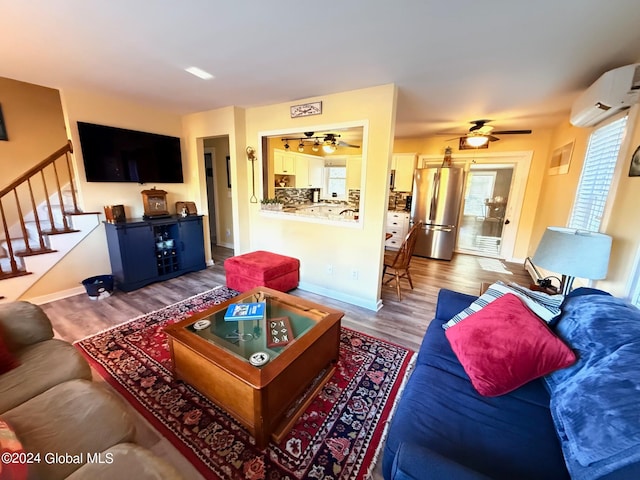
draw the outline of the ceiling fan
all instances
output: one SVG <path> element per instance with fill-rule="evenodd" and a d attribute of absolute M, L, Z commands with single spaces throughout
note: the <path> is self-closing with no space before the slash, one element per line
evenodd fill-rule
<path fill-rule="evenodd" d="M 508 130 L 494 131 L 494 127 L 486 124 L 492 121 L 491 120 L 485 119 L 471 121 L 472 126 L 470 128 L 468 133 L 444 133 L 441 135 L 454 135 L 458 136 L 451 139 L 459 138 L 461 147 L 465 144 L 470 147 L 475 148 L 479 148 L 484 146 L 491 142 L 501 140 L 494 135 L 532 134 L 532 130 L 528 129 L 516 130 Z"/>
<path fill-rule="evenodd" d="M 305 138 L 283 138 L 281 139 L 284 143 L 285 150 L 290 149 L 289 142 L 298 142 L 298 151 L 303 152 L 304 150 L 305 143 L 313 143 L 312 150 L 317 152 L 321 147 L 325 153 L 333 153 L 338 146 L 353 148 L 360 148 L 360 146 L 352 144 L 339 140 L 340 136 L 339 134 L 329 133 L 321 133 L 316 136 L 314 132 L 304 132 Z"/>
<path fill-rule="evenodd" d="M 327 133 L 324 137 L 324 143 L 336 144 L 340 146 L 352 148 L 360 148 L 359 145 L 352 144 L 339 140 L 335 140 L 340 137 L 340 135 L 331 133 Z M 311 133 L 312 136 L 314 132 L 305 132 L 306 137 Z"/>

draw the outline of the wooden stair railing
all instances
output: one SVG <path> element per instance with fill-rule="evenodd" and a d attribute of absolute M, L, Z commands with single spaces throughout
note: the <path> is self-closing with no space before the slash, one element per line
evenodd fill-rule
<path fill-rule="evenodd" d="M 9 262 L 9 271 L 4 270 L 0 263 L 0 279 L 21 275 L 30 273 L 21 269 L 15 258 L 44 253 L 51 252 L 45 241 L 45 235 L 71 232 L 75 231 L 70 226 L 66 215 L 83 213 L 78 209 L 75 190 L 73 173 L 69 154 L 73 152 L 73 147 L 70 139 L 66 145 L 57 150 L 42 161 L 28 170 L 6 187 L 0 190 L 0 216 L 2 220 L 2 233 L 4 233 L 4 242 Z M 56 225 L 50 198 L 48 182 L 54 182 L 61 211 L 61 226 Z M 23 211 L 23 203 L 30 203 L 30 207 L 37 234 L 37 240 L 30 239 Z M 66 181 L 70 187 L 72 206 L 64 205 L 58 165 L 66 170 Z M 46 203 L 46 211 L 49 222 L 49 228 L 44 229 L 38 211 L 37 201 Z M 10 221 L 19 222 L 22 238 L 11 238 L 10 229 Z M 16 242 L 24 243 L 24 249 L 16 251 L 14 246 Z M 34 195 L 34 185 L 40 186 L 42 190 L 37 190 Z"/>

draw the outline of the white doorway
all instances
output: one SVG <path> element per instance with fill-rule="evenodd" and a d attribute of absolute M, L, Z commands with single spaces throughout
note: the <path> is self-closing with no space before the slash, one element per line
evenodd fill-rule
<path fill-rule="evenodd" d="M 530 168 L 533 152 L 529 151 L 522 152 L 470 153 L 455 153 L 452 158 L 454 165 L 464 167 L 467 176 L 465 192 L 465 198 L 469 197 L 471 204 L 468 208 L 464 199 L 460 212 L 456 252 L 468 253 L 507 260 L 514 260 L 515 242 L 523 206 L 526 183 Z M 480 238 L 476 235 L 476 245 L 470 248 L 471 241 L 466 228 L 464 240 L 461 236 L 461 227 L 465 225 L 465 210 L 471 217 L 475 213 L 488 221 L 478 221 L 474 227 Z M 418 161 L 418 167 L 439 166 L 442 162 L 442 155 L 421 155 Z M 508 194 L 503 193 L 505 183 L 509 184 Z M 496 191 L 498 183 L 501 187 Z M 472 181 L 475 174 L 476 182 Z"/>
<path fill-rule="evenodd" d="M 232 198 L 231 193 L 230 169 L 229 136 L 203 138 L 204 166 L 205 170 L 209 219 L 209 229 L 210 241 L 212 249 L 217 246 L 233 248 L 234 244 L 233 233 Z"/>
<path fill-rule="evenodd" d="M 475 164 L 471 165 L 466 177 L 464 199 L 458 228 L 457 249 L 461 252 L 496 257 L 501 257 L 504 229 L 511 221 L 506 215 L 508 203 L 511 195 L 511 187 L 515 165 L 511 164 Z"/>

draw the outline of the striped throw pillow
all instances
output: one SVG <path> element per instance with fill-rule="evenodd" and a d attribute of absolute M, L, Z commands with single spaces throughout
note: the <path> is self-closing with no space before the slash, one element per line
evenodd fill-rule
<path fill-rule="evenodd" d="M 543 292 L 533 291 L 514 283 L 511 283 L 507 285 L 500 281 L 491 285 L 483 295 L 482 295 L 468 307 L 456 315 L 441 327 L 445 330 L 465 319 L 470 315 L 480 310 L 485 306 L 504 295 L 510 293 L 515 295 L 520 298 L 531 311 L 547 323 L 551 322 L 555 318 L 561 314 L 560 307 L 565 297 L 560 294 L 550 295 Z"/>

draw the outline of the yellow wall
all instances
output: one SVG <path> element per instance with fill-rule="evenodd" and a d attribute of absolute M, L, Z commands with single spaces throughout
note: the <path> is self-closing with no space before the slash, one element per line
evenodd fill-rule
<path fill-rule="evenodd" d="M 305 289 L 343 299 L 373 309 L 378 306 L 388 190 L 387 185 L 395 120 L 396 90 L 394 84 L 301 100 L 294 103 L 323 101 L 322 115 L 291 119 L 289 108 L 293 102 L 248 109 L 246 120 L 247 130 L 246 145 L 259 146 L 261 135 L 271 135 L 280 130 L 296 131 L 319 130 L 341 123 L 361 121 L 368 123 L 368 133 L 363 144 L 363 169 L 366 173 L 361 196 L 361 216 L 363 220 L 358 228 L 303 222 L 290 218 L 276 218 L 260 215 L 259 203 L 249 203 L 249 197 L 241 195 L 238 199 L 242 210 L 247 212 L 247 218 L 240 218 L 241 230 L 249 230 L 249 240 L 240 242 L 238 253 L 262 249 L 293 256 L 301 260 L 301 284 Z M 262 198 L 262 158 L 256 168 L 257 197 Z M 248 186 L 251 182 L 251 172 L 246 169 L 243 180 Z M 327 273 L 327 265 L 332 265 L 334 273 Z M 352 278 L 354 269 L 359 279 Z"/>
<path fill-rule="evenodd" d="M 0 141 L 0 164 L 2 171 L 2 180 L 0 180 L 0 188 L 4 187 L 23 173 L 30 167 L 45 159 L 49 155 L 65 145 L 67 141 L 67 137 L 59 92 L 56 90 L 10 79 L 0 77 L 0 104 L 2 108 L 5 125 L 8 135 L 9 141 Z"/>
<path fill-rule="evenodd" d="M 6 187 L 31 167 L 42 161 L 57 150 L 66 145 L 67 139 L 62 113 L 62 107 L 59 92 L 52 89 L 0 77 L 0 101 L 9 141 L 0 141 L 0 165 L 2 169 L 0 180 L 0 188 Z M 45 191 L 41 176 L 37 175 L 29 185 L 25 184 L 16 189 L 22 211 L 26 213 L 32 210 L 31 203 L 32 194 L 37 205 L 45 200 Z M 68 183 L 68 170 L 65 166 L 65 156 L 57 162 L 57 172 L 50 166 L 44 172 L 46 185 L 50 195 L 56 192 L 55 186 L 57 180 L 63 186 Z M 4 201 L 3 206 L 7 225 L 18 225 L 18 213 L 13 192 Z M 4 238 L 4 234 L 0 232 L 0 238 Z"/>
<path fill-rule="evenodd" d="M 535 221 L 527 254 L 532 257 L 545 230 L 549 226 L 566 226 L 568 223 L 586 152 L 587 145 L 592 129 L 574 127 L 568 121 L 563 123 L 553 130 L 548 156 L 543 163 L 543 180 L 537 205 L 532 209 L 535 213 Z M 565 145 L 574 140 L 573 149 L 568 173 L 559 175 L 549 175 L 548 171 L 553 151 Z"/>
<path fill-rule="evenodd" d="M 81 121 L 130 129 L 181 137 L 182 131 L 181 117 L 120 99 L 82 91 L 66 90 L 61 93 L 68 133 L 76 148 L 73 155 L 78 179 L 79 201 L 82 210 L 86 212 L 103 212 L 103 205 L 116 204 L 124 204 L 127 218 L 141 217 L 143 213 L 141 191 L 155 186 L 168 192 L 167 198 L 170 212 L 174 213 L 176 201 L 195 200 L 190 194 L 188 182 L 198 178 L 193 167 L 185 157 L 183 144 L 183 160 L 184 184 L 173 184 L 141 185 L 134 183 L 104 183 L 86 182 L 81 150 L 77 129 L 77 121 Z M 108 249 L 103 225 L 102 224 L 24 294 L 22 298 L 31 298 L 54 293 L 78 287 L 84 278 L 111 272 Z"/>
<path fill-rule="evenodd" d="M 520 217 L 513 258 L 524 259 L 529 253 L 531 246 L 531 237 L 536 228 L 535 224 L 536 210 L 535 206 L 539 203 L 541 186 L 546 177 L 546 167 L 550 153 L 552 130 L 538 130 L 530 135 L 503 135 L 499 141 L 491 143 L 488 149 L 479 149 L 478 153 L 532 151 L 533 155 L 530 170 L 525 189 L 524 202 Z M 420 155 L 444 155 L 445 147 L 450 146 L 453 151 L 453 159 L 460 153 L 467 155 L 473 152 L 472 150 L 458 150 L 458 140 L 448 141 L 446 137 L 436 137 L 420 139 L 395 139 L 393 153 L 412 153 L 416 152 Z"/>

